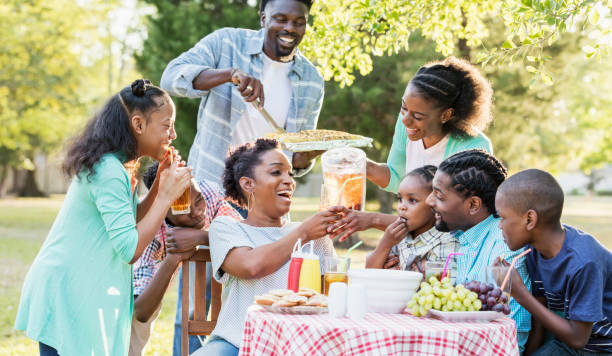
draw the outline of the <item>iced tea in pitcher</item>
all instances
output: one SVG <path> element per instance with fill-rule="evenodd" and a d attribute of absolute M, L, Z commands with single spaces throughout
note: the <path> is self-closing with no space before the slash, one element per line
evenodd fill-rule
<path fill-rule="evenodd" d="M 359 210 L 363 210 L 365 201 L 365 162 L 366 164 L 365 154 L 362 150 L 350 147 L 343 147 L 330 150 L 324 153 L 322 157 L 322 164 L 324 181 L 323 185 L 326 192 L 326 206 L 341 205 L 349 209 Z"/>

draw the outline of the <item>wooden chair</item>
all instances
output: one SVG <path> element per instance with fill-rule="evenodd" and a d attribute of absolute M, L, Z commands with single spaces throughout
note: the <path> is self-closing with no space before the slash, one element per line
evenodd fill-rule
<path fill-rule="evenodd" d="M 222 286 L 213 278 L 211 278 L 211 289 L 210 320 L 207 320 L 206 309 L 206 262 L 211 262 L 210 250 L 208 246 L 198 246 L 196 252 L 188 261 L 194 262 L 195 268 L 195 272 L 194 287 L 195 291 L 193 320 L 189 319 L 189 275 L 191 264 L 184 261 L 182 268 L 182 306 L 181 351 L 181 356 L 187 356 L 189 352 L 188 339 L 188 335 L 210 335 L 215 327 L 221 307 L 221 296 Z"/>

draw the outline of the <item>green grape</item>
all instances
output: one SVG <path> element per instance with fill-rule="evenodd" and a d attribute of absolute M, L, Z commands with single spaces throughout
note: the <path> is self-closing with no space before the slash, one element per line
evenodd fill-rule
<path fill-rule="evenodd" d="M 478 294 L 474 292 L 469 292 L 467 296 L 467 298 L 473 301 L 478 299 Z"/>
<path fill-rule="evenodd" d="M 441 293 L 443 297 L 449 298 L 448 297 L 451 295 L 452 291 L 451 289 L 442 289 Z"/>
<path fill-rule="evenodd" d="M 421 289 L 426 295 L 429 294 L 433 293 L 433 289 L 430 285 L 426 284 L 426 285 L 421 287 Z"/>
<path fill-rule="evenodd" d="M 428 304 L 434 303 L 433 302 L 435 298 L 433 294 L 430 294 L 426 296 L 426 300 Z"/>
<path fill-rule="evenodd" d="M 453 302 L 453 306 L 455 310 L 460 310 L 463 305 L 460 300 L 456 300 Z"/>
<path fill-rule="evenodd" d="M 424 307 L 425 310 L 427 311 L 433 308 L 433 307 L 432 303 L 427 303 Z"/>
<path fill-rule="evenodd" d="M 454 292 L 450 294 L 449 300 L 454 301 L 455 301 L 459 298 L 458 297 L 457 293 Z"/>
<path fill-rule="evenodd" d="M 436 283 L 437 281 L 439 284 L 439 280 L 434 276 L 430 276 L 430 279 L 429 277 L 428 282 L 432 285 Z"/>
<path fill-rule="evenodd" d="M 467 307 L 463 305 L 462 305 L 460 309 L 458 310 L 461 311 L 467 311 Z"/>
<path fill-rule="evenodd" d="M 429 287 L 429 284 L 427 282 L 423 281 L 422 283 L 421 281 L 420 288 L 422 289 L 426 287 Z"/>
<path fill-rule="evenodd" d="M 439 298 L 441 299 L 441 303 L 444 304 L 446 304 L 448 302 L 448 298 L 444 297 L 441 297 L 443 298 Z"/>
<path fill-rule="evenodd" d="M 446 312 L 450 311 L 449 310 L 447 306 L 445 305 L 443 305 L 441 309 L 441 311 Z"/>
<path fill-rule="evenodd" d="M 480 310 L 482 307 L 482 302 L 478 299 L 474 301 L 473 300 L 473 305 L 476 310 Z"/>
<path fill-rule="evenodd" d="M 438 298 L 436 298 L 433 303 L 434 309 L 439 310 L 440 310 L 442 304 L 440 299 Z"/>
<path fill-rule="evenodd" d="M 465 289 L 464 285 L 462 284 L 458 284 L 454 287 L 458 290 Z"/>
<path fill-rule="evenodd" d="M 454 309 L 454 302 L 451 300 L 449 300 L 446 305 L 448 310 L 451 311 Z"/>
<path fill-rule="evenodd" d="M 477 311 L 475 307 L 473 306 L 475 305 L 471 305 L 468 307 L 468 311 Z"/>
<path fill-rule="evenodd" d="M 422 295 L 424 296 L 420 296 L 418 300 L 418 304 L 420 305 L 424 305 L 426 302 L 426 296 Z"/>
<path fill-rule="evenodd" d="M 427 314 L 427 310 L 422 306 L 420 306 L 419 309 L 419 314 L 421 315 L 425 315 Z"/>
<path fill-rule="evenodd" d="M 444 277 L 441 281 L 441 283 L 444 283 L 442 284 L 446 283 L 450 285 L 450 278 L 448 276 Z"/>
<path fill-rule="evenodd" d="M 453 290 L 454 288 L 452 284 L 448 283 L 442 283 L 442 287 L 446 289 L 449 289 Z"/>
<path fill-rule="evenodd" d="M 441 296 L 442 292 L 442 291 L 439 286 L 434 286 L 433 289 L 433 293 L 437 296 Z"/>
<path fill-rule="evenodd" d="M 407 306 L 409 308 L 411 308 L 417 304 L 416 300 L 412 299 L 408 301 Z"/>
<path fill-rule="evenodd" d="M 472 303 L 473 302 L 469 299 L 465 299 L 463 300 L 463 304 L 465 307 L 469 307 Z"/>
<path fill-rule="evenodd" d="M 456 293 L 459 300 L 464 300 L 466 298 L 467 294 L 467 290 L 465 289 L 458 289 L 458 291 Z"/>
<path fill-rule="evenodd" d="M 412 308 L 411 309 L 411 313 L 415 316 L 419 317 L 420 315 L 420 308 L 416 306 Z"/>

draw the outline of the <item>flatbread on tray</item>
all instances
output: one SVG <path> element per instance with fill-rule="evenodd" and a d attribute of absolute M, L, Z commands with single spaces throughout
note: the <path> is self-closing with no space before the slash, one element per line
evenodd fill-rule
<path fill-rule="evenodd" d="M 368 147 L 372 146 L 372 138 L 340 131 L 319 129 L 320 130 L 305 130 L 295 133 L 270 133 L 265 137 L 277 139 L 281 143 L 285 149 L 295 152 L 301 152 L 319 150 L 328 150 L 333 148 L 350 146 L 351 147 Z"/>

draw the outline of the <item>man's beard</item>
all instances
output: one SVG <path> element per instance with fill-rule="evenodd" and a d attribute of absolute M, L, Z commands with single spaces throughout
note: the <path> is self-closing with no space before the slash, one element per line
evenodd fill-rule
<path fill-rule="evenodd" d="M 281 50 L 281 49 L 276 41 L 274 47 L 275 55 L 279 60 L 281 62 L 289 62 L 293 60 L 294 55 L 297 48 L 297 45 L 291 49 L 288 53 L 285 51 Z"/>
<path fill-rule="evenodd" d="M 446 222 L 441 219 L 440 220 L 435 222 L 435 227 L 438 231 L 443 232 L 449 232 L 451 231 L 446 223 Z"/>

